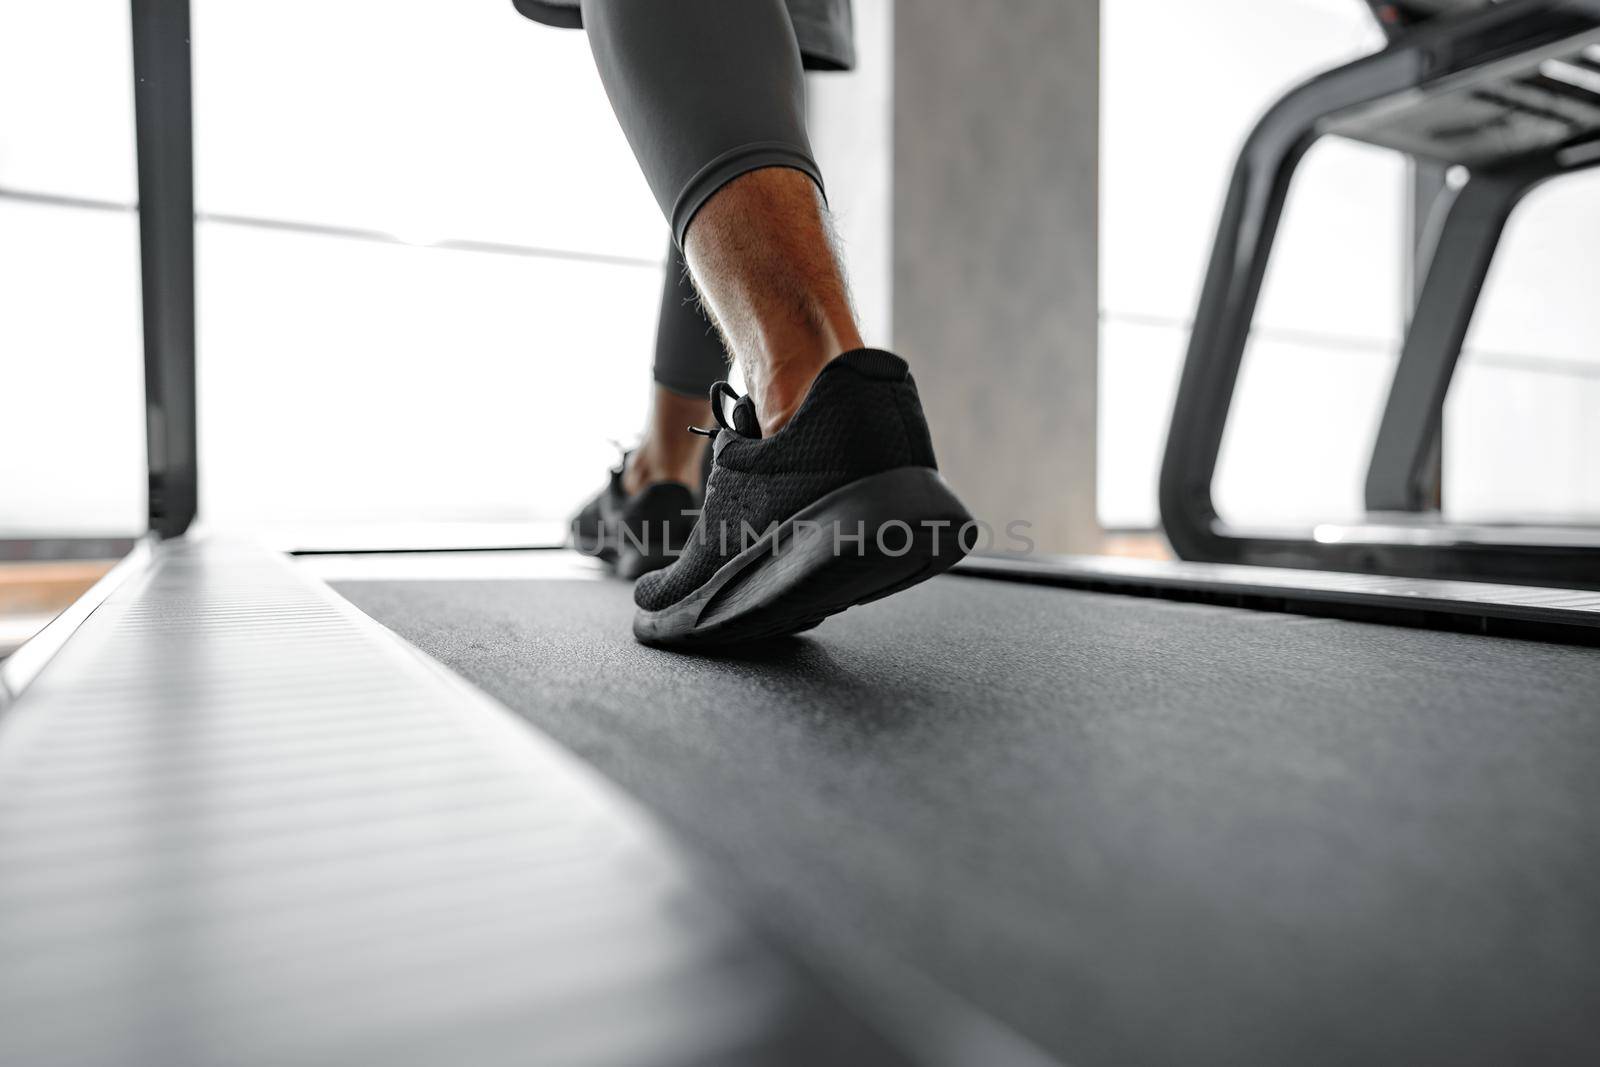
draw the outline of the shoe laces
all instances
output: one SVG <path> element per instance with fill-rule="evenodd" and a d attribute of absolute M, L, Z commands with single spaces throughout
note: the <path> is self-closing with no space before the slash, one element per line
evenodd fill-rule
<path fill-rule="evenodd" d="M 688 427 L 689 432 L 710 438 L 716 437 L 720 429 L 746 438 L 757 438 L 761 436 L 759 423 L 755 416 L 754 401 L 747 395 L 741 397 L 726 380 L 714 383 L 709 394 L 711 409 L 719 428 Z M 733 400 L 731 422 L 724 405 L 725 399 Z"/>
<path fill-rule="evenodd" d="M 628 445 L 616 438 L 607 438 L 608 442 L 616 451 L 618 455 L 615 465 L 611 469 L 612 478 L 620 479 L 625 471 L 629 457 L 634 450 L 638 447 L 637 442 L 632 445 Z"/>

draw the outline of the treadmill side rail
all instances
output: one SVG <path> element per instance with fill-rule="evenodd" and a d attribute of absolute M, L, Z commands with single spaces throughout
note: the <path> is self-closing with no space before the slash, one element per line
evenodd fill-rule
<path fill-rule="evenodd" d="M 43 668 L 0 725 L 0 1062 L 45 1067 L 91 1064 L 520 1063 L 905 1063 L 908 1057 L 736 914 L 646 815 L 595 773 L 283 559 L 259 548 L 175 539 L 157 543 Z M 1000 1057 L 1002 1063 L 1037 1067 L 1041 1060 Z"/>

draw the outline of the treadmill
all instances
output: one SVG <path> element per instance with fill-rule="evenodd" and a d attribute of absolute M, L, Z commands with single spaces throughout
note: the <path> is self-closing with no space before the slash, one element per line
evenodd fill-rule
<path fill-rule="evenodd" d="M 903 594 L 843 613 L 808 635 L 714 656 L 640 647 L 627 632 L 630 588 L 563 549 L 456 553 L 289 554 L 209 536 L 197 524 L 187 4 L 133 0 L 150 462 L 150 535 L 82 599 L 0 666 L 0 1063 L 34 1065 L 369 1064 L 1502 1064 L 1600 1061 L 1600 598 L 1592 544 L 1576 530 L 1454 530 L 1429 508 L 1439 406 L 1499 227 L 1522 191 L 1597 159 L 1594 103 L 1546 84 L 1550 63 L 1595 67 L 1600 0 L 1375 4 L 1388 47 L 1288 93 L 1248 139 L 1228 194 L 1173 418 L 1161 489 L 1163 523 L 1181 561 L 980 557 Z M 1364 138 L 1471 174 L 1440 193 L 1439 226 L 1374 455 L 1369 524 L 1297 537 L 1229 528 L 1208 505 L 1210 476 L 1257 290 L 1294 161 L 1321 134 Z"/>

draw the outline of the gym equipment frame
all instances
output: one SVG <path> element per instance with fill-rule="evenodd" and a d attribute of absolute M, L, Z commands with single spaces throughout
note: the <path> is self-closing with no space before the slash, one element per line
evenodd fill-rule
<path fill-rule="evenodd" d="M 1313 78 L 1284 95 L 1255 126 L 1239 155 L 1221 215 L 1174 408 L 1160 479 L 1160 517 L 1176 552 L 1187 560 L 1353 571 L 1425 578 L 1477 579 L 1600 587 L 1600 531 L 1579 527 L 1451 526 L 1429 510 L 1437 494 L 1437 444 L 1445 394 L 1505 222 L 1523 196 L 1544 181 L 1600 164 L 1600 93 L 1550 77 L 1552 68 L 1600 76 L 1600 0 L 1513 0 L 1408 24 L 1399 5 L 1385 5 L 1390 43 L 1383 50 Z M 1321 527 L 1305 537 L 1235 528 L 1218 516 L 1211 489 L 1223 433 L 1277 226 L 1298 164 L 1315 140 L 1330 134 L 1394 149 L 1425 165 L 1464 168 L 1469 177 L 1437 198 L 1423 240 L 1421 284 L 1373 451 L 1366 487 L 1369 524 Z"/>

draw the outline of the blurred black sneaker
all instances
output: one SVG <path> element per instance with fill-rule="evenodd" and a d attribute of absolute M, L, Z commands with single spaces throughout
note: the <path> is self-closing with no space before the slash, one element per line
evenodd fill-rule
<path fill-rule="evenodd" d="M 724 382 L 712 389 L 712 406 L 719 424 L 701 518 L 682 555 L 671 567 L 643 578 L 635 587 L 634 635 L 644 643 L 668 646 L 715 646 L 805 631 L 830 615 L 902 590 L 950 568 L 964 555 L 970 515 L 939 475 L 916 387 L 905 361 L 882 350 L 858 349 L 828 362 L 790 422 L 770 438 L 762 438 L 751 397 L 738 398 Z M 723 395 L 736 397 L 730 417 L 723 414 Z"/>
<path fill-rule="evenodd" d="M 570 524 L 572 545 L 579 551 L 596 557 L 613 566 L 618 576 L 631 580 L 669 565 L 685 547 L 698 515 L 698 494 L 681 483 L 655 483 L 630 496 L 623 488 L 623 474 L 627 460 L 626 453 L 621 463 L 609 473 L 608 484 L 573 517 Z"/>

